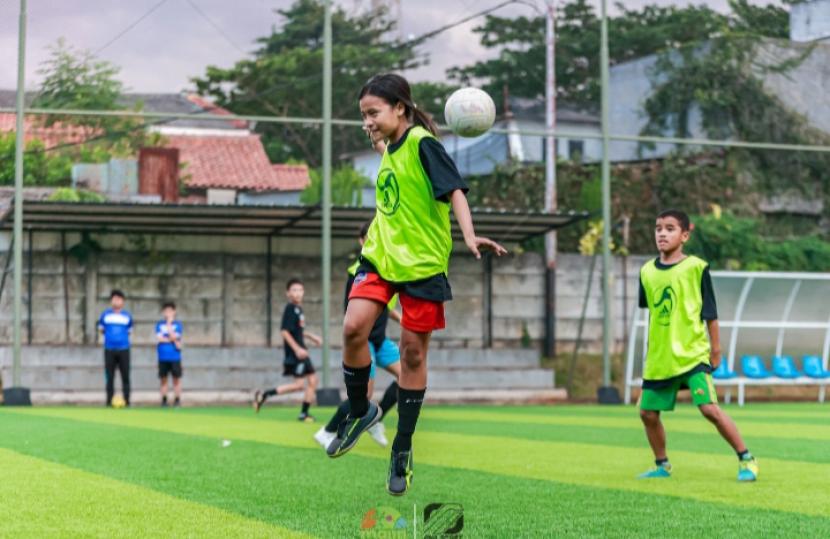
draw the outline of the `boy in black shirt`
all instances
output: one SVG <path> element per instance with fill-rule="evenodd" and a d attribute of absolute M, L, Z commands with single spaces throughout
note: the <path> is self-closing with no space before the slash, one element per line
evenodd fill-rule
<path fill-rule="evenodd" d="M 293 278 L 288 281 L 286 287 L 286 294 L 289 301 L 284 310 L 281 325 L 281 334 L 284 340 L 285 355 L 283 376 L 294 376 L 294 381 L 266 391 L 257 390 L 254 397 L 254 408 L 258 412 L 268 397 L 275 395 L 304 391 L 304 399 L 298 421 L 312 422 L 316 419 L 307 412 L 315 397 L 318 379 L 303 338 L 307 337 L 318 346 L 323 342 L 320 337 L 312 333 L 304 331 L 305 320 L 302 308 L 302 303 L 304 295 L 304 287 L 301 279 Z"/>

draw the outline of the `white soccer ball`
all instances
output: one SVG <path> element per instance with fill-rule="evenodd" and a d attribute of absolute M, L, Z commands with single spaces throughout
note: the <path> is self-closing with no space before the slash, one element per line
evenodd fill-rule
<path fill-rule="evenodd" d="M 464 137 L 476 137 L 483 134 L 492 127 L 495 120 L 495 105 L 491 97 L 485 92 L 477 88 L 468 87 L 455 91 L 446 102 L 444 114 L 446 123 L 455 134 Z"/>

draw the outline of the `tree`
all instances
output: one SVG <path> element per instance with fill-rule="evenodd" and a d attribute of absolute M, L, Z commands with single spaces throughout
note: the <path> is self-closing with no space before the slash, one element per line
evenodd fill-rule
<path fill-rule="evenodd" d="M 107 162 L 113 157 L 133 157 L 140 146 L 161 144 L 164 138 L 156 133 L 148 133 L 143 122 L 136 119 L 96 116 L 51 114 L 38 117 L 37 122 L 44 127 L 52 127 L 57 124 L 82 128 L 84 141 L 46 148 L 42 141 L 32 140 L 26 144 L 24 158 L 24 185 L 54 186 L 69 185 L 72 162 Z M 61 37 L 51 48 L 51 55 L 41 64 L 39 72 L 44 77 L 31 106 L 38 108 L 53 108 L 99 110 L 118 110 L 122 109 L 124 85 L 116 78 L 119 69 L 111 63 L 99 60 L 88 51 L 74 49 Z M 14 176 L 14 133 L 0 136 L 0 184 L 12 184 Z M 141 103 L 137 103 L 134 110 L 141 110 Z"/>
<path fill-rule="evenodd" d="M 809 124 L 802 115 L 792 110 L 765 89 L 763 78 L 770 73 L 786 73 L 797 67 L 813 52 L 815 44 L 799 48 L 784 47 L 782 54 L 772 38 L 786 36 L 788 21 L 782 8 L 750 6 L 746 0 L 730 0 L 733 16 L 722 34 L 704 43 L 693 43 L 661 53 L 658 57 L 653 74 L 654 89 L 643 105 L 648 119 L 643 134 L 688 137 L 692 133 L 691 118 L 699 119 L 701 127 L 709 138 L 811 145 L 828 145 L 830 136 Z M 830 203 L 830 157 L 823 153 L 769 151 L 731 148 L 724 151 L 724 159 L 733 163 L 740 170 L 745 188 L 759 194 L 774 195 L 797 188 L 810 199 L 821 195 Z M 677 151 L 681 154 L 700 151 L 683 146 Z"/>
<path fill-rule="evenodd" d="M 788 33 L 787 11 L 775 6 L 754 6 L 743 0 L 731 0 L 731 14 L 723 15 L 705 6 L 663 7 L 650 5 L 637 9 L 628 9 L 621 2 L 616 5 L 619 14 L 609 20 L 609 60 L 612 65 L 652 54 L 683 44 L 703 41 L 719 35 L 731 27 L 736 31 L 745 30 L 772 37 L 779 37 Z M 464 83 L 479 80 L 491 95 L 500 95 L 505 85 L 512 95 L 534 98 L 544 96 L 545 50 L 544 18 L 540 16 L 509 18 L 488 16 L 483 24 L 474 30 L 486 48 L 499 50 L 498 57 L 447 71 L 450 77 Z M 556 68 L 557 96 L 570 103 L 586 108 L 595 108 L 599 101 L 599 67 L 600 21 L 593 6 L 586 0 L 572 0 L 557 7 L 556 40 Z"/>
<path fill-rule="evenodd" d="M 259 47 L 250 58 L 242 59 L 229 69 L 209 66 L 204 76 L 193 80 L 199 94 L 213 96 L 220 105 L 236 113 L 317 118 L 322 115 L 323 3 L 319 0 L 298 0 L 288 9 L 275 11 L 286 20 L 281 28 L 257 40 Z M 358 119 L 357 92 L 370 77 L 378 73 L 417 67 L 426 60 L 415 51 L 415 43 L 401 41 L 395 37 L 394 22 L 388 21 L 383 11 L 375 11 L 365 15 L 351 16 L 341 8 L 335 7 L 332 14 L 333 48 L 333 118 Z M 321 131 L 319 125 L 259 123 L 257 129 L 272 161 L 301 160 L 315 167 L 321 163 Z M 364 135 L 356 127 L 336 127 L 333 131 L 333 153 L 335 157 L 367 147 Z M 414 88 L 415 100 L 421 93 L 432 106 L 436 98 L 451 90 L 447 85 L 431 84 Z"/>
<path fill-rule="evenodd" d="M 43 142 L 36 140 L 32 140 L 25 144 L 24 163 L 24 186 L 31 186 L 37 185 L 46 186 L 67 185 L 70 178 L 71 160 L 65 156 L 49 154 L 45 152 Z M 0 185 L 14 185 L 15 171 L 14 170 L 16 141 L 14 132 L 7 133 L 0 133 Z"/>
<path fill-rule="evenodd" d="M 689 252 L 702 256 L 716 269 L 755 271 L 812 271 L 825 272 L 830 270 L 830 244 L 821 236 L 814 234 L 805 234 L 769 241 L 764 232 L 762 223 L 757 219 L 736 216 L 729 212 L 694 216 L 695 229 L 687 246 Z"/>
<path fill-rule="evenodd" d="M 38 108 L 57 108 L 91 110 L 119 110 L 123 108 L 123 98 L 124 86 L 116 77 L 120 69 L 109 62 L 97 59 L 90 51 L 74 49 L 63 37 L 50 47 L 51 55 L 41 65 L 38 72 L 43 78 L 32 106 Z M 152 145 L 160 142 L 160 135 L 146 132 L 142 121 L 134 118 L 76 115 L 48 115 L 40 117 L 42 125 L 50 127 L 58 123 L 80 127 L 84 129 L 84 138 L 92 142 L 60 150 L 64 154 L 71 154 L 77 159 L 88 162 L 108 161 L 111 156 L 125 157 L 134 155 L 137 149 L 144 145 Z M 135 104 L 134 110 L 141 111 L 141 102 Z"/>
<path fill-rule="evenodd" d="M 39 108 L 60 108 L 114 110 L 118 108 L 118 102 L 123 90 L 123 84 L 115 78 L 119 71 L 117 67 L 106 61 L 97 60 L 89 51 L 77 50 L 67 43 L 64 38 L 59 38 L 55 44 L 49 47 L 50 55 L 41 65 L 37 72 L 44 77 L 32 106 Z M 88 127 L 94 132 L 111 122 L 111 118 L 90 116 L 72 116 L 72 125 Z M 50 126 L 57 122 L 66 119 L 59 116 L 45 116 L 45 125 Z"/>
<path fill-rule="evenodd" d="M 363 201 L 362 197 L 364 189 L 373 185 L 370 179 L 362 175 L 352 167 L 345 165 L 332 170 L 332 204 L 340 206 L 362 206 Z M 320 169 L 310 170 L 311 183 L 301 194 L 300 200 L 303 204 L 310 205 L 319 204 L 322 198 L 322 175 Z"/>

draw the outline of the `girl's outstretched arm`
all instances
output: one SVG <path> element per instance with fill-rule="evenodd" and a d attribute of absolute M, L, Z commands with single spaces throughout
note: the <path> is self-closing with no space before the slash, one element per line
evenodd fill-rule
<path fill-rule="evenodd" d="M 465 242 L 467 246 L 477 259 L 481 258 L 481 249 L 488 249 L 494 252 L 498 256 L 506 254 L 507 250 L 501 245 L 490 239 L 485 237 L 479 237 L 475 235 L 471 214 L 465 194 L 460 190 L 455 190 L 450 194 L 450 199 L 455 217 L 462 231 Z"/>

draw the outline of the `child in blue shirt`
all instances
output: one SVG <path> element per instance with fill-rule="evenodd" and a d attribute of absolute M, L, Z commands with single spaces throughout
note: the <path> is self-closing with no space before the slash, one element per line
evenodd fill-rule
<path fill-rule="evenodd" d="M 181 403 L 181 383 L 182 371 L 181 358 L 182 336 L 182 323 L 176 319 L 176 307 L 174 302 L 165 302 L 162 309 L 163 319 L 158 322 L 155 329 L 158 342 L 157 348 L 158 366 L 158 374 L 160 379 L 161 407 L 168 407 L 168 375 L 172 375 L 175 399 L 174 406 L 178 407 Z"/>
<path fill-rule="evenodd" d="M 105 358 L 106 394 L 106 405 L 111 406 L 114 393 L 114 375 L 117 366 L 121 376 L 124 401 L 129 407 L 130 397 L 130 336 L 133 324 L 131 313 L 124 308 L 125 296 L 121 290 L 113 289 L 110 296 L 111 307 L 103 311 L 99 319 L 98 326 L 103 338 Z"/>

